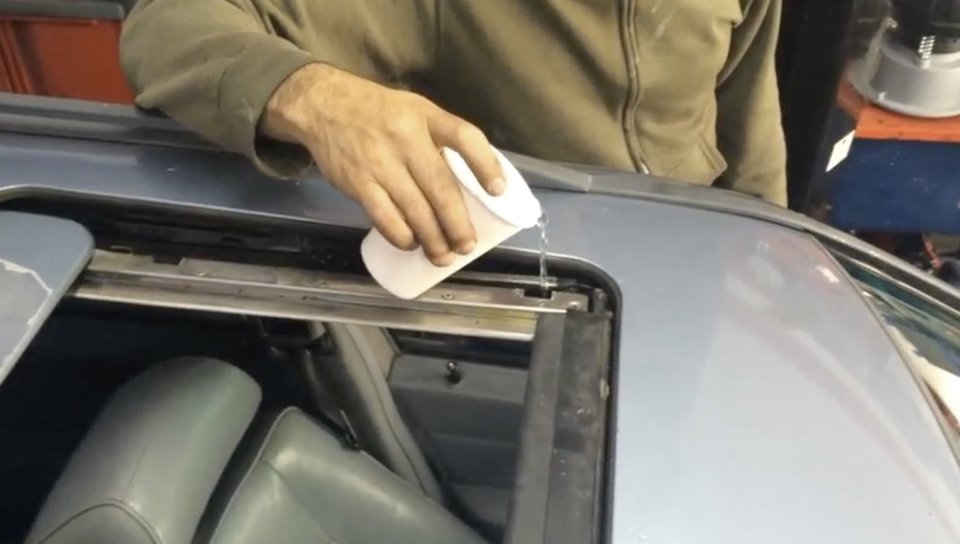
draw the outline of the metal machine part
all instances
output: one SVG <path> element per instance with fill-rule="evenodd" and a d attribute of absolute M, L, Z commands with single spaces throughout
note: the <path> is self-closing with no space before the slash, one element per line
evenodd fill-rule
<path fill-rule="evenodd" d="M 861 93 L 877 104 L 896 112 L 919 117 L 938 118 L 960 115 L 960 0 L 894 0 L 893 13 L 885 31 L 878 35 L 869 55 L 855 65 L 851 73 L 853 83 Z"/>
<path fill-rule="evenodd" d="M 387 328 L 516 340 L 532 340 L 539 315 L 565 312 L 570 309 L 588 309 L 588 297 L 580 293 L 553 292 L 549 299 L 526 296 L 522 288 L 443 283 L 414 301 L 400 301 L 377 286 L 370 279 L 341 274 L 185 258 L 176 263 L 158 262 L 150 256 L 133 255 L 97 250 L 88 268 L 70 294 L 75 298 L 161 307 L 378 326 Z M 496 284 L 503 279 L 489 274 L 488 282 Z M 473 273 L 471 281 L 477 281 L 478 275 Z"/>
<path fill-rule="evenodd" d="M 893 15 L 898 24 L 897 37 L 901 44 L 916 51 L 924 58 L 929 58 L 934 54 L 960 52 L 960 3 L 956 0 L 893 0 Z"/>

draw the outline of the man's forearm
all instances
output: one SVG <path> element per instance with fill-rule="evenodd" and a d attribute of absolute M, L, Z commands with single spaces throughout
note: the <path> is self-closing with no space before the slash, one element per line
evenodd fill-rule
<path fill-rule="evenodd" d="M 308 64 L 303 80 L 293 79 L 284 104 L 291 102 L 299 83 L 318 85 L 329 79 L 320 75 L 320 61 L 350 72 L 339 72 L 344 78 L 356 74 L 372 80 L 391 79 L 428 65 L 436 49 L 435 0 L 417 0 L 369 2 L 342 2 L 338 0 L 142 0 L 125 21 L 120 50 L 124 68 L 141 107 L 156 108 L 223 147 L 248 155 L 262 171 L 282 178 L 302 174 L 310 159 L 300 147 L 277 143 L 294 139 L 297 119 L 278 117 L 265 128 L 275 139 L 258 138 L 268 102 L 289 78 Z"/>
<path fill-rule="evenodd" d="M 289 75 L 315 59 L 291 43 L 268 33 L 250 0 L 141 0 L 125 22 L 121 42 L 121 59 L 129 81 L 137 93 L 137 102 L 142 107 L 159 109 L 182 124 L 227 149 L 241 152 L 257 160 L 256 128 L 265 104 L 276 89 Z M 301 157 L 294 161 L 268 165 L 258 162 L 261 169 L 278 176 L 288 176 L 309 162 Z"/>

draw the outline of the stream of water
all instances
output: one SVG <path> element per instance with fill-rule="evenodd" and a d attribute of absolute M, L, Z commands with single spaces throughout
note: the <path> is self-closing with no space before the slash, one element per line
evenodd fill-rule
<path fill-rule="evenodd" d="M 547 265 L 548 243 L 547 227 L 548 221 L 546 213 L 544 213 L 537 222 L 537 226 L 539 230 L 539 287 L 545 296 L 548 290 L 547 281 Z"/>

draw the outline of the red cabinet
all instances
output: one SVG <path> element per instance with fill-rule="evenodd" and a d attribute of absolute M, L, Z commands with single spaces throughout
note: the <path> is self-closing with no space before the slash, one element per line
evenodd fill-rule
<path fill-rule="evenodd" d="M 0 0 L 0 91 L 91 100 L 116 103 L 133 103 L 133 95 L 122 73 L 119 61 L 119 39 L 121 24 L 126 12 L 125 3 L 105 0 Z"/>

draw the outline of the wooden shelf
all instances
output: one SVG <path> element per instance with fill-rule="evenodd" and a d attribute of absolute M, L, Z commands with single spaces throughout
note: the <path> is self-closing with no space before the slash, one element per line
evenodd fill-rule
<path fill-rule="evenodd" d="M 881 140 L 897 140 L 950 143 L 960 143 L 960 116 L 941 119 L 926 119 L 913 117 L 892 112 L 875 105 L 868 105 L 861 113 L 857 128 L 857 137 L 862 139 Z"/>

